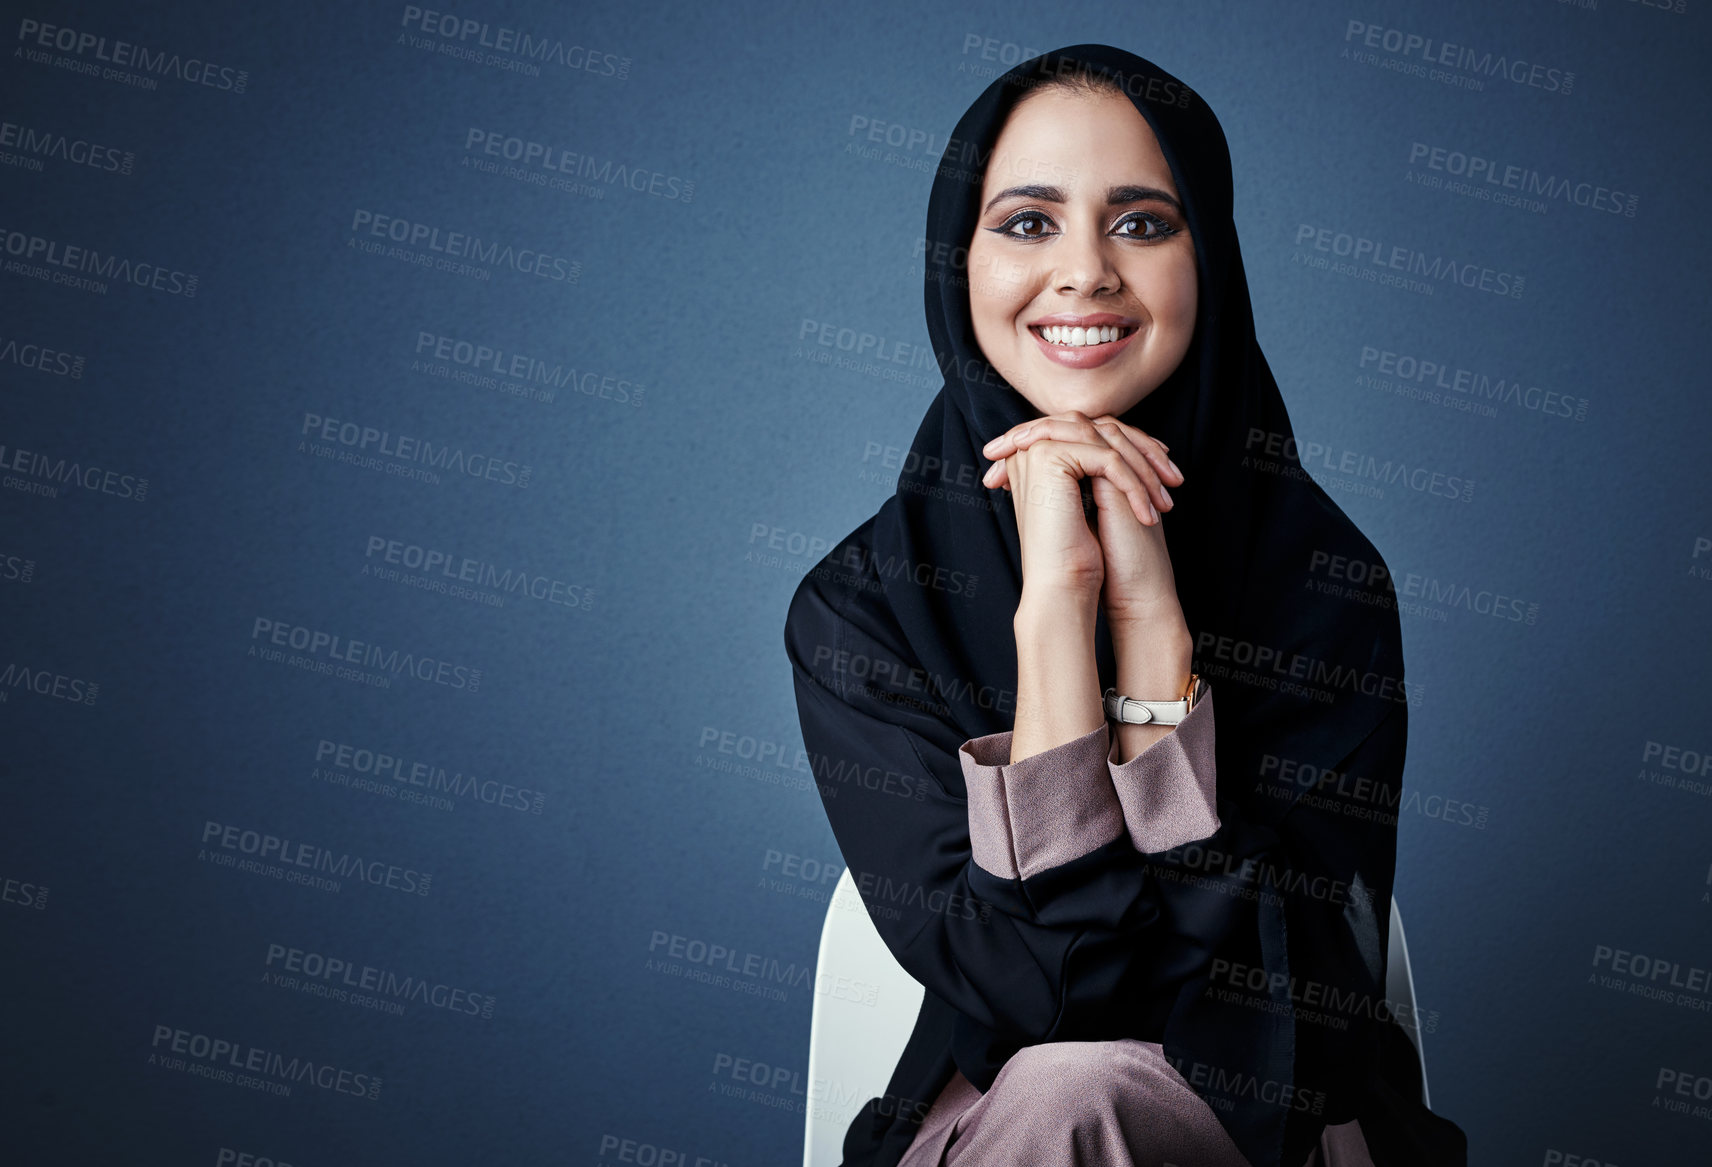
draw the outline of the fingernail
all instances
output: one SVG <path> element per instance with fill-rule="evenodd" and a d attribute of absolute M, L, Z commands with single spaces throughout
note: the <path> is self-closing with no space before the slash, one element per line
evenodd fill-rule
<path fill-rule="evenodd" d="M 1175 505 L 1169 493 L 1162 485 L 1160 491 L 1162 497 L 1165 501 L 1166 506 L 1168 509 Z"/>
<path fill-rule="evenodd" d="M 1177 466 L 1174 461 L 1173 461 L 1168 458 L 1168 465 L 1173 471 L 1177 473 L 1179 477 L 1184 477 L 1181 470 Z"/>
<path fill-rule="evenodd" d="M 1153 522 L 1157 523 L 1160 518 L 1159 513 L 1150 501 L 1148 504 L 1148 510 Z"/>

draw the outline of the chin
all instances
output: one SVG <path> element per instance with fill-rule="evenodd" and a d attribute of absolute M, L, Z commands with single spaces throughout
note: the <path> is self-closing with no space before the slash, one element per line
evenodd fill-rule
<path fill-rule="evenodd" d="M 1054 367 L 1035 380 L 1042 392 L 1023 394 L 1045 415 L 1058 415 L 1076 409 L 1092 418 L 1109 413 L 1120 417 L 1153 390 L 1151 386 L 1146 392 L 1138 393 L 1131 388 L 1112 388 L 1114 384 L 1124 383 L 1121 372 L 1115 381 L 1103 378 L 1098 385 L 1092 377 L 1082 376 L 1068 379 L 1063 376 L 1064 370 Z"/>

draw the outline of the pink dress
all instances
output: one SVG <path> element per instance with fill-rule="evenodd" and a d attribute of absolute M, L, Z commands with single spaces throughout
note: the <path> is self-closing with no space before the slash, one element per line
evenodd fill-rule
<path fill-rule="evenodd" d="M 1054 1042 L 1025 1047 L 1008 1060 L 984 1095 L 958 1071 L 939 1094 L 898 1167 L 1087 1165 L 1096 1167 L 1250 1167 L 1212 1110 L 1167 1060 L 1159 1043 L 1126 1039 L 1100 1042 Z M 1108 725 L 1012 764 L 1010 731 L 967 740 L 959 751 L 967 788 L 970 839 L 974 863 L 1000 878 L 1025 878 L 1077 858 L 1126 834 L 1139 851 L 1158 852 L 1206 838 L 1217 830 L 1213 698 L 1209 692 L 1174 730 L 1125 763 L 1117 762 L 1118 740 Z M 1353 1121 L 1328 1127 L 1304 1167 L 1374 1167 L 1358 1125 Z"/>

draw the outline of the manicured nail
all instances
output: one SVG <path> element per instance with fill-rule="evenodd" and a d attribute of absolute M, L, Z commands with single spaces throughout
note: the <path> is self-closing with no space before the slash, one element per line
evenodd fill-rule
<path fill-rule="evenodd" d="M 1154 524 L 1160 521 L 1159 513 L 1150 501 L 1148 504 L 1148 511 Z"/>
<path fill-rule="evenodd" d="M 1168 458 L 1168 466 L 1181 477 L 1185 477 L 1182 472 L 1173 461 Z"/>
<path fill-rule="evenodd" d="M 1161 496 L 1165 501 L 1166 506 L 1168 509 L 1175 505 L 1168 491 L 1162 485 L 1160 489 Z"/>

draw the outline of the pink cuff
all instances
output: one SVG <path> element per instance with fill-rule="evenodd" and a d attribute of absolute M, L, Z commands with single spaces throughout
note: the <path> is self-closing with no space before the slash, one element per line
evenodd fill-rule
<path fill-rule="evenodd" d="M 966 785 L 972 855 L 977 866 L 1001 878 L 1027 878 L 1093 851 L 1124 833 L 1123 813 L 1106 764 L 1115 741 L 1106 722 L 1087 734 L 1010 764 L 1012 730 L 967 740 L 959 750 Z"/>
<path fill-rule="evenodd" d="M 1110 777 L 1132 844 L 1142 853 L 1159 853 L 1210 836 L 1218 831 L 1213 697 L 1210 689 L 1180 723 L 1129 761 L 1117 763 L 1119 742 L 1114 732 L 1107 760 Z"/>

